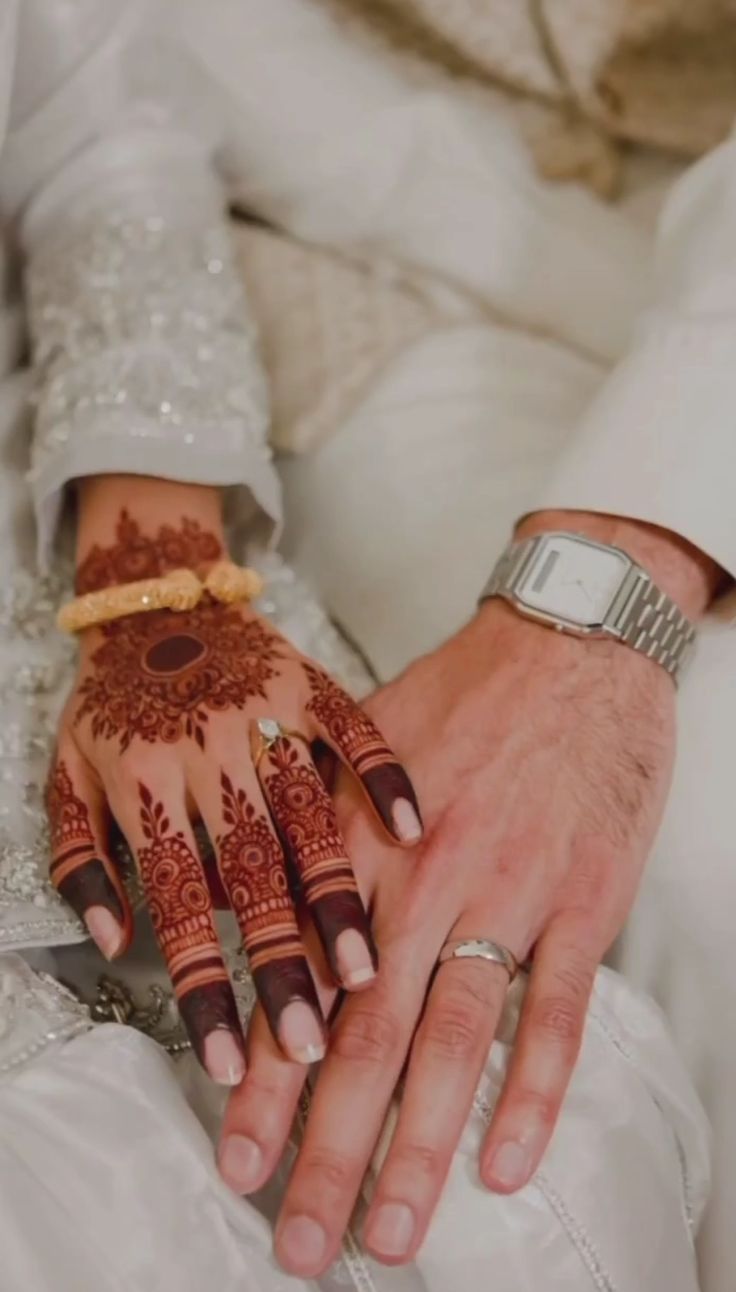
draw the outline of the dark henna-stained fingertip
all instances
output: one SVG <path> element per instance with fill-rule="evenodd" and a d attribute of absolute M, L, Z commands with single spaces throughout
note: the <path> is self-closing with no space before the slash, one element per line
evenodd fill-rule
<path fill-rule="evenodd" d="M 401 765 L 394 760 L 362 772 L 361 778 L 368 794 L 387 830 L 399 841 L 408 845 L 416 844 L 423 836 L 423 827 L 418 802 L 411 781 Z"/>
<path fill-rule="evenodd" d="M 218 982 L 195 988 L 178 999 L 178 1007 L 180 1015 L 199 1061 L 215 1082 L 232 1087 L 240 1083 L 246 1071 L 244 1039 L 235 1001 L 230 984 Z"/>
<path fill-rule="evenodd" d="M 332 747 L 337 750 L 359 778 L 385 827 L 394 838 L 407 845 L 415 844 L 422 837 L 423 829 L 419 806 L 411 781 L 368 714 L 324 672 L 311 664 L 304 664 L 311 695 L 307 708 L 321 725 Z"/>

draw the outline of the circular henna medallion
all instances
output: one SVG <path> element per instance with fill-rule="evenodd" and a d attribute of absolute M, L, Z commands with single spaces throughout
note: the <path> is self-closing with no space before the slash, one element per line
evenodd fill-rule
<path fill-rule="evenodd" d="M 264 866 L 270 866 L 272 863 L 272 859 L 267 849 L 257 844 L 247 842 L 240 854 L 240 859 L 244 867 L 250 870 L 258 869 Z"/>
<path fill-rule="evenodd" d="M 135 737 L 151 742 L 193 738 L 203 749 L 209 713 L 243 708 L 250 697 L 266 698 L 265 684 L 277 674 L 279 661 L 278 638 L 256 619 L 244 617 L 238 608 L 205 602 L 188 612 L 160 611 L 113 621 L 102 628 L 103 643 L 91 657 L 90 670 L 80 686 L 81 703 L 75 721 L 90 717 L 94 737 L 118 738 L 124 751 Z"/>
<path fill-rule="evenodd" d="M 206 644 L 190 634 L 177 634 L 165 637 L 149 647 L 144 656 L 144 666 L 150 673 L 163 676 L 172 676 L 185 670 L 195 663 L 201 661 L 207 650 Z"/>

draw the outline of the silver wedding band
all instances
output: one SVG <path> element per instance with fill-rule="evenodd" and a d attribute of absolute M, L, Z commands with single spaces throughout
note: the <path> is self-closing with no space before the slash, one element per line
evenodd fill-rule
<path fill-rule="evenodd" d="M 509 976 L 509 983 L 513 982 L 519 970 L 519 964 L 516 958 L 508 948 L 494 941 L 479 938 L 448 940 L 443 946 L 438 959 L 438 964 L 443 964 L 452 959 L 477 958 L 500 965 L 505 968 Z"/>

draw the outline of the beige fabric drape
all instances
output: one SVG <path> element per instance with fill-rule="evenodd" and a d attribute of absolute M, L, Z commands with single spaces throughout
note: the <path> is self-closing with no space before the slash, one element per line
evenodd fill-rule
<path fill-rule="evenodd" d="M 620 181 L 621 145 L 630 142 L 651 145 L 691 158 L 706 152 L 727 136 L 736 113 L 736 0 L 317 0 L 388 41 L 480 84 L 499 86 L 536 104 L 527 129 L 541 172 L 549 178 L 581 178 L 603 197 L 615 195 Z"/>

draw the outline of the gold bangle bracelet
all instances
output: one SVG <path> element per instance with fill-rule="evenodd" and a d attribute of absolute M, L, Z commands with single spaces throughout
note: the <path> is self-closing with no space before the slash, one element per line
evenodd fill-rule
<path fill-rule="evenodd" d="M 229 561 L 222 561 L 212 566 L 204 581 L 204 589 L 218 601 L 227 604 L 243 601 L 248 601 L 258 598 L 263 590 L 263 580 L 256 571 L 248 567 L 240 567 Z"/>
<path fill-rule="evenodd" d="M 57 625 L 63 632 L 76 633 L 130 615 L 163 609 L 179 612 L 194 609 L 206 592 L 224 605 L 257 598 L 263 590 L 263 581 L 256 571 L 224 561 L 213 566 L 204 580 L 189 568 L 177 569 L 165 575 L 106 588 L 82 595 L 61 607 L 57 616 Z"/>

